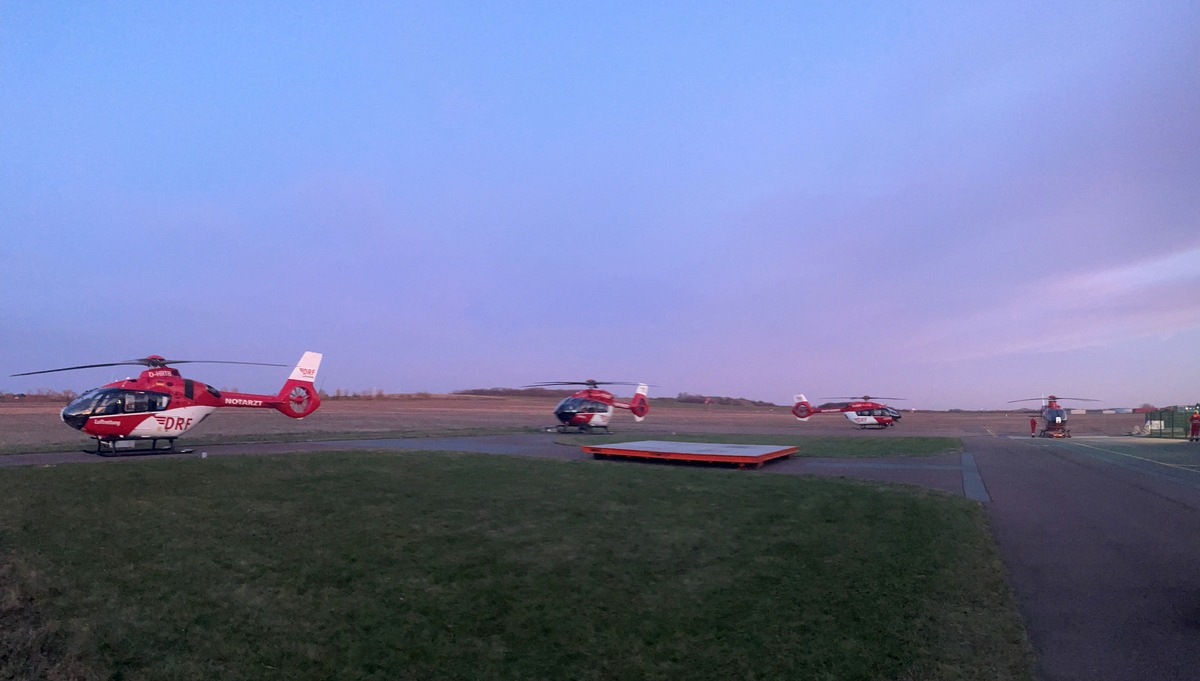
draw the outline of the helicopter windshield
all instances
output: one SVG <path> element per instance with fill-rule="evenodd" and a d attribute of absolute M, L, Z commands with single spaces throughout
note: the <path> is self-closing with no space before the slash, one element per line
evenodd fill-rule
<path fill-rule="evenodd" d="M 1047 409 L 1044 413 L 1044 417 L 1047 422 L 1058 423 L 1066 422 L 1066 414 L 1064 409 L 1058 408 L 1060 409 Z"/>
<path fill-rule="evenodd" d="M 128 390 L 116 388 L 99 388 L 84 393 L 68 404 L 62 411 L 63 419 L 85 419 L 91 416 L 97 416 L 165 410 L 170 402 L 170 396 L 164 393 Z"/>
<path fill-rule="evenodd" d="M 120 397 L 123 391 L 116 389 L 102 388 L 86 392 L 68 404 L 63 410 L 63 415 L 80 416 L 106 415 L 119 413 L 122 409 Z"/>
<path fill-rule="evenodd" d="M 555 408 L 555 413 L 603 413 L 608 411 L 608 405 L 600 402 L 579 397 L 569 397 L 562 400 Z"/>

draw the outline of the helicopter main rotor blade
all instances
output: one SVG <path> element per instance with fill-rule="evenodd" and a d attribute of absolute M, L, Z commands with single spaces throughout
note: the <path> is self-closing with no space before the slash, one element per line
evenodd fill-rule
<path fill-rule="evenodd" d="M 12 374 L 13 377 L 20 376 L 25 376 L 50 373 L 83 369 L 107 367 L 125 365 L 137 365 L 143 363 L 136 361 L 126 361 L 124 362 L 119 362 L 83 365 L 54 369 Z"/>
<path fill-rule="evenodd" d="M 162 367 L 170 364 L 193 363 L 213 363 L 264 366 L 289 366 L 285 364 L 245 362 L 213 360 L 170 360 L 154 357 L 149 357 L 118 362 L 83 365 L 39 371 L 12 374 L 11 377 L 34 375 L 93 368 L 129 365 L 137 365 L 149 367 Z"/>
<path fill-rule="evenodd" d="M 287 364 L 273 363 L 244 362 L 236 361 L 209 360 L 163 360 L 159 363 L 163 365 L 174 364 L 193 363 L 227 364 L 240 365 L 267 366 L 283 367 L 292 366 Z"/>
<path fill-rule="evenodd" d="M 629 385 L 636 386 L 640 383 L 630 382 L 600 381 L 557 381 L 555 382 L 544 382 L 529 384 L 522 387 L 543 387 L 554 386 L 577 385 L 593 386 L 606 385 Z"/>
<path fill-rule="evenodd" d="M 1045 402 L 1051 400 L 1061 400 L 1082 401 L 1097 402 L 1102 400 L 1086 398 L 1060 397 L 1052 395 L 1038 398 L 1028 398 L 1008 401 L 1008 403 L 1014 403 L 1032 401 L 1038 401 Z"/>
<path fill-rule="evenodd" d="M 834 397 L 824 397 L 818 399 L 847 399 L 868 401 L 877 400 L 890 400 L 903 401 L 907 398 L 884 397 L 878 396 L 862 395 L 864 396 Z"/>

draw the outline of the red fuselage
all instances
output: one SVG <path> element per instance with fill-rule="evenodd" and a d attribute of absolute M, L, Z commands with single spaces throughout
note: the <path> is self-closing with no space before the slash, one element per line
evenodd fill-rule
<path fill-rule="evenodd" d="M 320 399 L 312 384 L 322 355 L 310 352 L 305 354 L 278 395 L 264 395 L 220 391 L 204 383 L 183 377 L 176 369 L 166 366 L 151 366 L 137 377 L 111 383 L 84 393 L 69 403 L 61 412 L 61 418 L 66 423 L 103 443 L 111 444 L 119 440 L 173 440 L 200 423 L 219 407 L 273 408 L 293 418 L 302 418 L 319 408 Z M 151 360 L 163 359 L 152 355 Z"/>

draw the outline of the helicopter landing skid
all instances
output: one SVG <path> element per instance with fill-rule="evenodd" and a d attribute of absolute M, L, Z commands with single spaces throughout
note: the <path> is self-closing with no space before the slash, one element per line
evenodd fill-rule
<path fill-rule="evenodd" d="M 610 433 L 607 426 L 591 426 L 587 425 L 573 426 L 564 424 L 560 424 L 547 429 L 547 431 L 552 431 L 564 434 L 589 434 L 598 432 L 602 430 L 606 434 Z"/>
<path fill-rule="evenodd" d="M 136 456 L 160 453 L 172 453 L 176 451 L 174 446 L 175 438 L 149 438 L 150 447 L 139 447 L 138 443 L 146 440 L 104 440 L 97 438 L 96 449 L 90 452 L 106 457 Z M 160 440 L 165 441 L 168 445 L 162 448 L 157 445 Z"/>

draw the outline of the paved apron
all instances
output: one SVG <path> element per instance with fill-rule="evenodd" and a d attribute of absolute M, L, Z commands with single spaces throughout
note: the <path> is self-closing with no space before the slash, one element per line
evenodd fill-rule
<path fill-rule="evenodd" d="M 1000 438 L 964 438 L 967 450 L 973 453 L 991 501 L 985 506 L 1038 659 L 1038 677 L 1045 680 L 1200 679 L 1200 474 L 1127 456 L 1105 454 L 1103 444 Z M 1157 446 L 1187 447 L 1183 442 Z"/>

